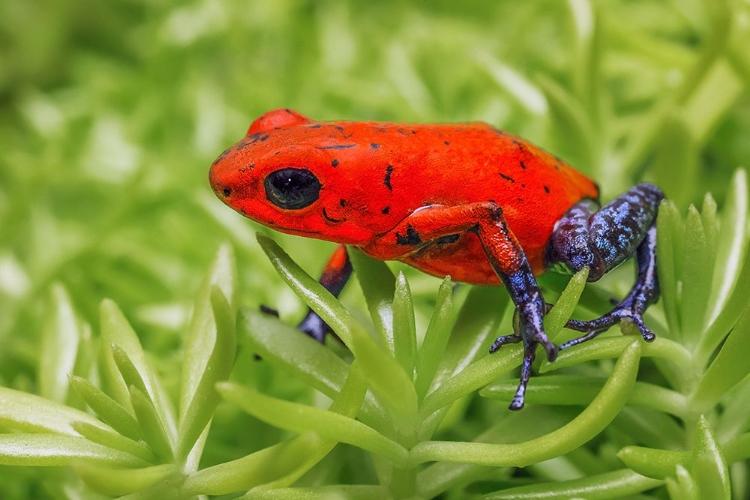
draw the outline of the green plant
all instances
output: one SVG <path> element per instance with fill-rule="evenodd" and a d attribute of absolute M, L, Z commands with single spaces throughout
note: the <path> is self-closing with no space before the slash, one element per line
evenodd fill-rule
<path fill-rule="evenodd" d="M 488 429 L 462 429 L 470 410 L 463 401 L 479 388 L 485 397 L 509 402 L 516 382 L 492 382 L 520 365 L 521 349 L 515 345 L 490 356 L 484 351 L 510 301 L 495 288 L 472 288 L 455 311 L 453 285 L 448 277 L 442 282 L 424 338 L 418 343 L 411 292 L 402 272 L 396 278 L 385 264 L 352 252 L 353 263 L 371 315 L 374 336 L 319 284 L 297 266 L 272 240 L 259 236 L 261 245 L 286 283 L 327 321 L 352 354 L 349 361 L 264 313 L 250 309 L 239 311 L 238 342 L 270 365 L 290 373 L 332 400 L 327 409 L 282 399 L 236 382 L 226 382 L 235 360 L 234 292 L 236 280 L 233 258 L 227 248 L 221 250 L 197 300 L 186 342 L 177 416 L 130 326 L 112 301 L 102 303 L 102 341 L 80 352 L 99 352 L 79 371 L 99 374 L 101 389 L 82 376 L 71 375 L 70 385 L 101 421 L 79 410 L 21 392 L 3 388 L 0 423 L 13 433 L 0 435 L 0 462 L 12 465 L 70 465 L 87 486 L 98 493 L 136 498 L 187 498 L 250 491 L 241 498 L 325 498 L 335 494 L 360 498 L 431 498 L 483 478 L 497 491 L 482 498 L 526 498 L 538 493 L 563 499 L 584 492 L 590 498 L 622 498 L 666 485 L 672 498 L 731 498 L 728 467 L 750 457 L 750 419 L 744 412 L 750 392 L 750 366 L 742 363 L 750 332 L 750 310 L 747 302 L 750 268 L 747 249 L 747 185 L 743 171 L 737 172 L 726 211 L 720 220 L 710 195 L 699 212 L 692 207 L 684 220 L 671 202 L 665 202 L 659 216 L 661 277 L 666 325 L 650 314 L 660 337 L 648 345 L 636 335 L 607 335 L 562 353 L 555 363 L 540 362 L 541 373 L 559 369 L 564 374 L 536 376 L 528 388 L 529 408 L 521 413 L 493 410 L 497 420 Z M 295 435 L 241 458 L 203 468 L 198 464 L 218 402 L 218 394 L 267 424 L 290 431 Z M 92 340 L 70 325 L 73 314 L 65 291 L 55 289 L 59 314 L 46 335 L 42 381 L 59 387 L 57 374 L 70 369 L 70 354 L 59 347 Z M 334 478 L 341 464 L 323 461 L 342 442 L 361 450 L 351 458 L 361 468 L 374 463 L 375 480 L 361 484 L 294 486 L 304 475 L 321 468 Z M 555 338 L 575 308 L 587 280 L 585 270 L 572 278 L 545 320 L 548 333 Z M 574 479 L 519 485 L 511 473 L 515 466 L 544 469 L 549 460 L 576 471 Z M 601 297 L 585 294 L 581 306 L 594 309 Z M 434 440 L 434 436 L 452 431 L 464 439 Z M 737 275 L 730 254 L 739 255 L 745 264 Z M 641 358 L 650 369 L 636 382 Z M 611 437 L 601 448 L 595 438 L 602 432 Z M 736 493 L 746 492 L 746 484 L 734 482 Z M 643 433 L 655 447 L 643 447 Z M 694 261 L 705 263 L 696 275 Z"/>
<path fill-rule="evenodd" d="M 434 1 L 430 3 L 284 0 L 270 2 L 41 0 L 26 2 L 0 1 L 0 206 L 0 441 L 6 443 L 0 468 L 0 498 L 102 498 L 100 491 L 157 497 L 238 491 L 259 485 L 250 495 L 330 494 L 380 498 L 385 490 L 403 496 L 412 491 L 449 498 L 488 495 L 502 498 L 557 497 L 688 498 L 708 495 L 747 498 L 747 383 L 742 355 L 748 293 L 746 180 L 737 167 L 747 163 L 750 115 L 747 2 L 702 0 Z M 325 297 L 270 243 L 263 244 L 286 275 L 305 285 L 303 295 L 335 312 L 355 355 L 334 341 L 325 350 L 288 327 L 304 310 L 255 242 L 254 227 L 214 201 L 205 180 L 209 164 L 260 112 L 289 106 L 318 119 L 375 119 L 422 122 L 483 120 L 526 137 L 567 160 L 601 183 L 604 201 L 642 179 L 658 183 L 669 194 L 659 219 L 663 297 L 646 318 L 660 339 L 648 346 L 616 332 L 566 353 L 553 364 L 538 362 L 525 411 L 513 415 L 505 408 L 518 355 L 514 347 L 486 357 L 489 339 L 512 328 L 504 290 L 441 285 L 431 278 L 398 266 L 394 278 L 378 263 L 357 259 L 365 293 L 353 281 L 338 304 Z M 628 290 L 629 266 L 584 289 L 573 316 L 591 318 Z M 550 274 L 542 279 L 546 299 L 559 305 L 549 329 L 559 325 L 578 298 L 578 281 L 561 296 L 568 280 Z M 274 235 L 304 269 L 316 270 L 330 249 L 325 243 Z M 567 454 L 536 463 L 588 437 L 574 423 L 591 414 L 600 428 L 608 418 L 590 403 L 602 397 L 607 411 L 623 407 L 603 430 Z M 199 284 L 216 249 L 228 240 L 238 261 L 236 285 L 225 283 L 234 265 L 226 249 L 209 273 L 221 294 Z M 225 343 L 218 372 L 206 370 L 216 327 L 239 344 L 236 357 Z M 233 400 L 249 395 L 267 405 L 278 428 L 244 412 Z M 283 414 L 291 408 L 312 418 L 321 434 L 294 426 Z M 254 312 L 262 302 L 280 309 L 283 323 Z M 209 382 L 227 378 L 230 359 L 236 358 L 220 398 Z M 332 428 L 352 442 L 333 446 Z M 383 376 L 371 367 L 380 362 L 395 369 Z M 508 450 L 502 458 L 476 450 Z M 524 469 L 488 466 L 530 463 Z M 600 392 L 616 381 L 618 391 Z M 195 436 L 210 419 L 210 431 Z"/>

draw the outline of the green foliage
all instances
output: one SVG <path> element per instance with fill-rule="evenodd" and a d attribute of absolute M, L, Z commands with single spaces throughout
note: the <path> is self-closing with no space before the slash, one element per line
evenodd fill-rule
<path fill-rule="evenodd" d="M 0 6 L 0 132 L 0 498 L 195 498 L 202 495 L 260 498 L 724 498 L 750 497 L 750 367 L 745 360 L 750 332 L 747 178 L 750 118 L 750 35 L 748 2 L 697 0 L 486 2 L 222 1 L 5 1 Z M 645 318 L 658 337 L 651 345 L 616 330 L 561 354 L 555 363 L 538 360 L 522 413 L 507 411 L 522 353 L 517 345 L 486 354 L 492 339 L 511 330 L 510 300 L 503 289 L 459 286 L 351 253 L 357 278 L 337 301 L 303 270 L 319 270 L 330 245 L 276 234 L 256 242 L 253 226 L 215 200 L 205 180 L 210 161 L 243 133 L 252 118 L 274 107 L 291 107 L 315 118 L 420 121 L 482 120 L 530 138 L 599 181 L 605 201 L 641 179 L 658 183 L 668 195 L 658 217 L 661 300 Z M 546 300 L 556 304 L 546 319 L 546 330 L 560 343 L 575 335 L 562 328 L 567 318 L 601 315 L 633 280 L 626 268 L 584 287 L 586 276 L 541 278 Z M 323 347 L 290 327 L 309 303 L 341 338 Z M 261 302 L 278 308 L 284 321 L 256 312 Z"/>

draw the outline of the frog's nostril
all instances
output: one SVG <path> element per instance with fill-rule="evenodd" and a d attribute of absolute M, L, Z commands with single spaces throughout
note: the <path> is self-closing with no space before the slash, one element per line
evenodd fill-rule
<path fill-rule="evenodd" d="M 222 194 L 226 197 L 230 196 L 231 194 L 231 189 L 228 187 L 224 187 L 222 190 Z"/>

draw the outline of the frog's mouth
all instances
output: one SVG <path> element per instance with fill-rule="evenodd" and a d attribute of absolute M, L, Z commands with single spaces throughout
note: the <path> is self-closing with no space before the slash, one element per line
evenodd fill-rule
<path fill-rule="evenodd" d="M 347 219 L 343 218 L 339 219 L 329 215 L 325 207 L 323 207 L 322 212 L 323 218 L 327 221 L 335 224 L 343 222 Z"/>
<path fill-rule="evenodd" d="M 262 222 L 257 220 L 255 221 L 259 223 L 272 228 L 273 229 L 283 233 L 295 235 L 309 235 L 316 236 L 320 234 L 320 231 L 298 229 L 294 228 L 290 228 L 278 225 L 272 221 L 268 221 Z"/>

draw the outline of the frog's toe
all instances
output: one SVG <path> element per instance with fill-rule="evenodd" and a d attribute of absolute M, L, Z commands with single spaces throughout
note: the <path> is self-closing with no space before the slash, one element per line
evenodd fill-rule
<path fill-rule="evenodd" d="M 328 324 L 318 315 L 311 310 L 310 311 L 297 326 L 297 329 L 311 337 L 320 343 L 324 345 L 326 335 L 333 332 L 332 331 Z"/>
<path fill-rule="evenodd" d="M 622 319 L 629 319 L 636 327 L 645 341 L 647 342 L 651 342 L 655 340 L 656 336 L 645 324 L 641 311 L 631 311 L 631 314 L 627 315 Z"/>
<path fill-rule="evenodd" d="M 489 349 L 489 353 L 493 353 L 500 349 L 503 345 L 521 342 L 523 340 L 521 336 L 517 334 L 508 335 L 497 337 Z"/>
<path fill-rule="evenodd" d="M 629 325 L 635 326 L 643 338 L 647 342 L 652 342 L 656 336 L 645 324 L 643 317 L 647 305 L 645 301 L 633 300 L 629 298 L 619 303 L 608 313 L 598 318 L 588 321 L 583 321 L 571 319 L 566 324 L 566 328 L 586 333 L 581 336 L 568 341 L 561 345 L 560 349 L 565 349 L 587 341 L 595 337 L 616 324 L 620 323 L 627 332 Z"/>
<path fill-rule="evenodd" d="M 559 350 L 558 346 L 549 340 L 545 338 L 545 339 L 540 342 L 545 350 L 547 356 L 548 362 L 553 362 L 557 357 Z"/>
<path fill-rule="evenodd" d="M 587 341 L 595 337 L 607 329 L 603 330 L 589 330 L 586 334 L 573 339 L 561 344 L 560 350 L 563 350 Z M 578 323 L 583 323 L 582 321 Z"/>

